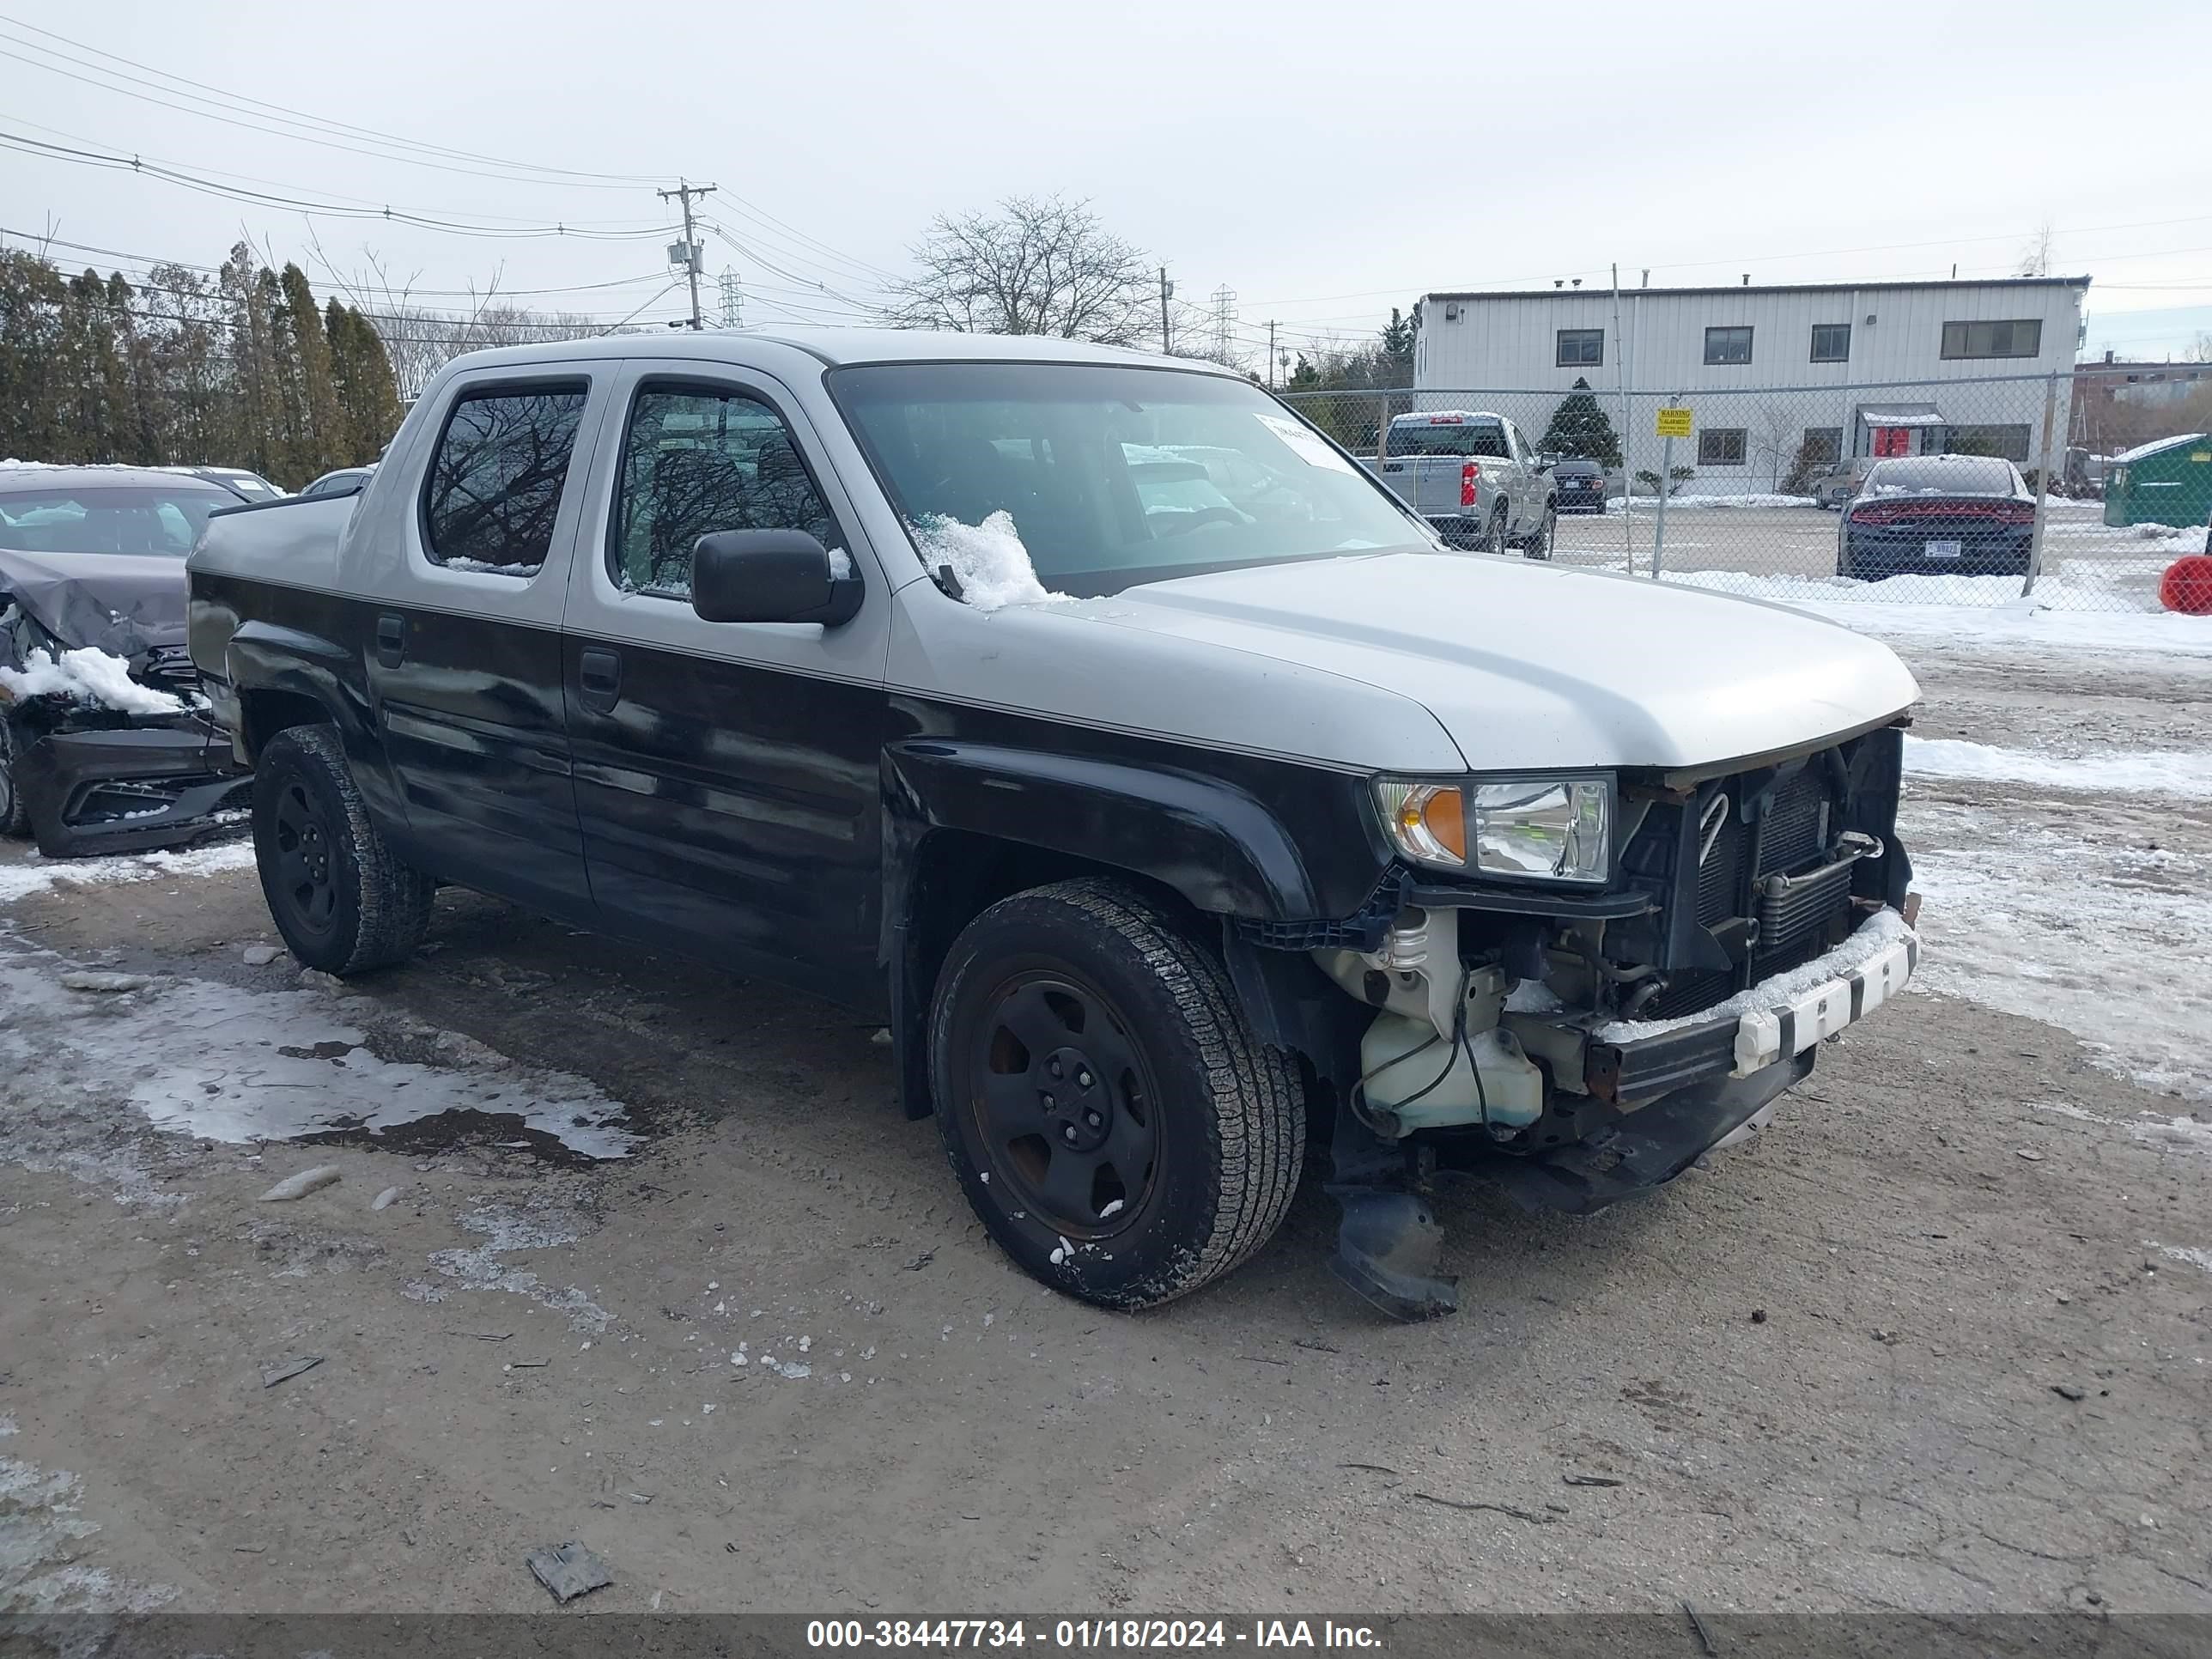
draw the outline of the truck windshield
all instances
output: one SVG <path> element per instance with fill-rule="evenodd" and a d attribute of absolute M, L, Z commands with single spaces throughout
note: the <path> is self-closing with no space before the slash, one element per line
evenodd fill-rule
<path fill-rule="evenodd" d="M 1109 593 L 1138 583 L 1226 568 L 1427 545 L 1422 528 L 1364 472 L 1255 386 L 1216 375 L 1134 366 L 963 362 L 859 366 L 832 371 L 828 381 L 893 506 L 916 532 L 948 520 L 973 526 L 1006 513 L 1046 588 L 1080 596 Z"/>
<path fill-rule="evenodd" d="M 50 489 L 0 494 L 0 546 L 24 551 L 76 554 L 117 554 L 182 557 L 190 552 L 214 509 L 238 504 L 239 497 L 210 487 L 174 487 L 165 485 Z"/>

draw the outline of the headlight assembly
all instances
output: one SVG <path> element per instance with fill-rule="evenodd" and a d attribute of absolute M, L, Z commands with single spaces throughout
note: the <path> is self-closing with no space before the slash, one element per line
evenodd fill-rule
<path fill-rule="evenodd" d="M 1613 789 L 1611 779 L 1603 775 L 1538 776 L 1447 781 L 1382 779 L 1376 781 L 1376 799 L 1387 832 L 1401 855 L 1417 865 L 1501 878 L 1586 884 L 1601 884 L 1609 877 Z"/>

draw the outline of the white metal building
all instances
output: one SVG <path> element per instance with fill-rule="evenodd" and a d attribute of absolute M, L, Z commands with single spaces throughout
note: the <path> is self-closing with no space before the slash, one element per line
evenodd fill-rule
<path fill-rule="evenodd" d="M 1623 437 L 1631 471 L 1658 465 L 1651 411 L 1662 394 L 1676 394 L 1696 412 L 1696 437 L 1675 447 L 1674 463 L 1695 465 L 1698 490 L 1765 488 L 1771 477 L 1772 441 L 1762 458 L 1757 432 L 1788 422 L 1820 459 L 1919 453 L 1964 444 L 2031 465 L 2040 446 L 2046 381 L 2025 377 L 2006 384 L 1953 384 L 2057 374 L 2055 444 L 2064 445 L 2087 276 L 1919 283 L 1834 283 L 1609 290 L 1580 289 L 1429 294 L 1418 301 L 1415 386 L 1423 392 L 1492 388 L 1566 392 L 1583 377 L 1620 427 L 1623 385 L 1633 394 L 1632 430 Z"/>

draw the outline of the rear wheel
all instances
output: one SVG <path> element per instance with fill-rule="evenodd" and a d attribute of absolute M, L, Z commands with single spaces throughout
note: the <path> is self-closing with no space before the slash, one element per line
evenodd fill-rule
<path fill-rule="evenodd" d="M 304 965 L 334 974 L 349 975 L 396 963 L 413 953 L 428 924 L 435 883 L 395 858 L 371 822 L 349 770 L 337 730 L 325 724 L 284 729 L 269 742 L 257 762 L 253 782 L 252 820 L 257 862 L 266 902 L 289 951 Z"/>
<path fill-rule="evenodd" d="M 937 986 L 931 1023 L 930 1055 L 936 1111 L 949 1159 L 971 1205 L 995 1240 L 1025 1272 L 1063 1292 L 1110 1308 L 1139 1309 L 1189 1293 L 1240 1264 L 1269 1239 L 1289 1206 L 1303 1159 L 1306 1117 L 1292 1073 L 1245 1028 L 1222 963 L 1140 894 L 1108 881 L 1067 881 L 1012 896 L 985 910 L 956 940 Z"/>
<path fill-rule="evenodd" d="M 1525 556 L 1531 560 L 1549 560 L 1552 556 L 1556 536 L 1558 513 L 1556 504 L 1547 504 L 1544 515 L 1537 530 L 1523 541 L 1522 544 Z"/>
<path fill-rule="evenodd" d="M 28 744 L 28 735 L 13 718 L 0 714 L 0 836 L 20 839 L 30 834 L 29 817 L 19 781 L 21 759 Z"/>
<path fill-rule="evenodd" d="M 1507 545 L 1507 516 L 1503 504 L 1492 512 L 1478 545 L 1479 550 L 1492 554 L 1504 554 Z"/>

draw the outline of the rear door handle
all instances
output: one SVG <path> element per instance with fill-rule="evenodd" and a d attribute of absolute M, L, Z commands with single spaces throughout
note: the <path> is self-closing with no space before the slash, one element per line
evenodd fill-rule
<path fill-rule="evenodd" d="M 404 660 L 405 643 L 405 623 L 403 617 L 391 615 L 380 616 L 377 621 L 375 649 L 377 659 L 381 665 L 390 668 L 399 667 Z"/>
<path fill-rule="evenodd" d="M 621 661 L 618 653 L 610 649 L 594 647 L 583 649 L 579 659 L 579 681 L 580 700 L 587 709 L 602 714 L 611 713 L 619 701 L 621 691 Z"/>

